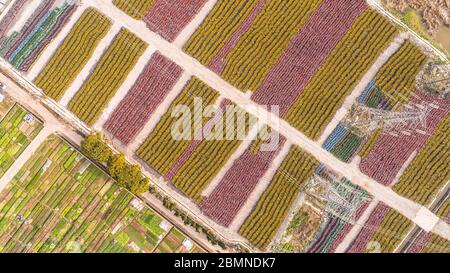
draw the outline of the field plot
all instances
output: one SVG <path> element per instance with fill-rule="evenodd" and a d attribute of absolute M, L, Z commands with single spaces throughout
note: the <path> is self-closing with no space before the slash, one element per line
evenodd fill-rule
<path fill-rule="evenodd" d="M 356 253 L 365 252 L 393 252 L 397 248 L 411 228 L 413 227 L 413 223 L 401 214 L 385 205 L 384 203 L 379 203 L 366 222 L 360 232 L 351 245 L 347 252 L 352 252 Z"/>
<path fill-rule="evenodd" d="M 139 201 L 133 195 L 119 187 L 100 170 L 60 138 L 54 135 L 44 142 L 33 156 L 23 167 L 0 195 L 0 251 L 5 252 L 130 252 L 152 251 L 170 230 L 172 226 Z"/>
<path fill-rule="evenodd" d="M 92 125 L 98 118 L 103 110 L 122 84 L 140 57 L 144 52 L 148 45 L 126 29 L 122 28 L 115 38 L 112 44 L 99 62 L 90 76 L 70 102 L 69 109 L 88 125 Z"/>
<path fill-rule="evenodd" d="M 125 144 L 127 144 L 138 134 L 150 117 L 153 112 L 161 103 L 180 77 L 182 72 L 181 68 L 156 51 L 146 66 L 136 82 L 109 118 L 104 127 L 109 132 L 115 137 Z"/>
<path fill-rule="evenodd" d="M 268 140 L 259 137 L 251 143 L 251 144 L 239 158 L 234 161 L 232 166 L 226 173 L 219 183 L 208 197 L 201 199 L 200 207 L 205 214 L 223 226 L 229 226 L 239 211 L 255 188 L 262 177 L 269 169 L 273 160 L 279 153 L 285 142 L 284 136 L 275 145 L 279 145 L 272 151 L 265 151 L 261 150 L 261 146 Z M 270 143 L 265 144 L 270 145 Z"/>
<path fill-rule="evenodd" d="M 60 3 L 62 1 L 51 0 L 47 1 L 43 1 L 34 12 L 27 20 L 20 31 L 14 31 L 6 37 L 0 45 L 0 54 L 13 65 L 17 69 L 23 71 L 28 71 L 29 69 L 49 43 L 50 43 L 61 30 L 75 11 L 77 6 L 67 1 Z"/>
<path fill-rule="evenodd" d="M 394 191 L 422 205 L 427 205 L 432 201 L 436 194 L 450 179 L 449 165 L 450 151 L 450 116 L 447 116 L 445 120 L 441 123 L 435 132 L 421 149 L 400 178 L 399 182 L 393 186 Z"/>
<path fill-rule="evenodd" d="M 14 2 L 12 6 L 4 16 L 1 21 L 0 24 L 0 43 L 3 44 L 7 36 L 8 32 L 8 31 L 11 27 L 17 20 L 20 16 L 26 6 L 28 0 L 18 0 Z"/>
<path fill-rule="evenodd" d="M 332 182 L 330 189 L 333 192 L 339 194 L 333 194 L 334 197 L 328 199 L 328 203 L 323 206 L 323 217 L 321 226 L 317 233 L 312 243 L 307 250 L 307 252 L 314 253 L 328 253 L 335 252 L 337 248 L 343 241 L 350 231 L 356 224 L 367 208 L 372 199 L 368 192 L 353 184 L 348 180 L 344 178 Z"/>
<path fill-rule="evenodd" d="M 114 5 L 135 19 L 144 21 L 147 25 L 149 29 L 159 34 L 166 39 L 172 42 L 180 32 L 193 18 L 197 14 L 207 0 L 189 0 L 177 1 L 155 0 L 134 0 L 130 1 L 126 0 L 113 0 Z"/>
<path fill-rule="evenodd" d="M 157 247 L 154 252 L 157 253 L 174 253 L 172 252 L 183 253 L 189 252 L 194 253 L 198 253 L 205 252 L 200 248 L 192 244 L 192 242 L 176 229 L 173 228 L 164 238 Z"/>
<path fill-rule="evenodd" d="M 250 241 L 254 245 L 262 249 L 266 248 L 286 217 L 289 210 L 305 182 L 313 173 L 318 164 L 312 157 L 297 147 L 293 147 L 288 154 L 274 176 L 269 186 L 264 192 L 260 199 L 251 213 L 240 228 L 239 233 Z"/>
<path fill-rule="evenodd" d="M 0 123 L 0 177 L 4 175 L 4 174 L 42 129 L 43 125 L 38 119 L 17 104 L 15 104 L 3 118 Z"/>
<path fill-rule="evenodd" d="M 62 96 L 91 57 L 96 47 L 111 27 L 112 23 L 109 19 L 94 8 L 88 8 L 75 24 L 66 38 L 45 67 L 35 80 L 35 84 L 51 97 L 56 100 L 60 100 Z"/>

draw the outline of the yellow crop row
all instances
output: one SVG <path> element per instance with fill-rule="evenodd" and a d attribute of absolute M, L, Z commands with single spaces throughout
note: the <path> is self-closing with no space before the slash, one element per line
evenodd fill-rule
<path fill-rule="evenodd" d="M 313 12 L 322 1 L 321 0 L 301 1 L 271 0 L 267 2 L 263 9 L 258 15 L 252 25 L 251 31 L 247 31 L 242 37 L 239 42 L 225 58 L 226 66 L 221 76 L 241 90 L 245 91 L 249 90 L 256 91 L 262 83 L 264 79 L 289 45 L 291 41 L 302 27 L 306 23 Z"/>
<path fill-rule="evenodd" d="M 417 46 L 413 45 L 410 41 L 406 41 L 402 46 L 389 60 L 380 70 L 377 74 L 376 81 L 377 86 L 381 88 L 391 102 L 395 104 L 394 110 L 396 110 L 404 104 L 408 102 L 412 94 L 415 91 L 416 77 L 427 60 L 427 56 Z M 396 103 L 400 101 L 400 105 Z"/>
<path fill-rule="evenodd" d="M 239 230 L 240 234 L 245 237 L 254 245 L 261 249 L 265 249 L 283 222 L 302 187 L 318 165 L 318 162 L 311 156 L 295 146 L 291 149 L 274 176 L 269 186 L 264 192 L 253 210 Z"/>
<path fill-rule="evenodd" d="M 424 253 L 446 253 L 446 254 L 450 253 L 450 241 L 447 240 L 435 234 L 430 234 L 431 239 L 430 240 L 427 244 L 422 251 Z"/>
<path fill-rule="evenodd" d="M 69 109 L 88 125 L 92 125 L 100 115 L 102 111 L 107 105 L 124 81 L 129 73 L 146 49 L 148 45 L 126 29 L 122 28 L 115 38 L 115 40 L 103 56 L 88 79 L 70 102 Z"/>
<path fill-rule="evenodd" d="M 402 241 L 409 231 L 414 226 L 412 222 L 407 218 L 395 210 L 391 208 L 388 213 L 372 237 L 371 242 L 376 242 L 380 244 L 382 252 L 391 253 L 395 250 Z"/>
<path fill-rule="evenodd" d="M 246 1 L 238 0 L 218 0 L 214 7 L 207 17 L 204 22 L 190 38 L 183 48 L 183 50 L 195 58 L 203 64 L 208 65 L 243 22 L 258 2 L 260 0 L 250 0 Z"/>
<path fill-rule="evenodd" d="M 435 195 L 443 186 L 446 182 L 450 180 L 450 175 L 448 161 L 450 157 L 450 132 L 450 115 L 439 125 L 439 127 L 422 148 L 400 178 L 399 182 L 392 189 L 403 196 L 423 205 L 429 205 Z"/>
<path fill-rule="evenodd" d="M 219 96 L 217 92 L 196 78 L 192 78 L 177 98 L 172 103 L 168 110 L 158 123 L 155 128 L 137 151 L 136 154 L 158 172 L 163 175 L 167 173 L 174 163 L 182 154 L 188 146 L 190 142 L 189 140 L 176 140 L 171 134 L 171 127 L 180 117 L 176 116 L 172 117 L 173 110 L 179 105 L 183 105 L 188 107 L 193 115 L 197 115 L 194 111 L 194 98 L 201 98 L 203 107 L 213 104 Z M 195 125 L 194 122 L 200 122 L 200 120 L 194 120 L 192 115 L 191 132 L 191 137 L 194 133 L 194 128 L 199 125 L 203 126 L 207 119 L 202 119 L 200 124 Z"/>
<path fill-rule="evenodd" d="M 35 80 L 35 84 L 40 88 L 48 95 L 54 99 L 59 100 L 91 57 L 98 44 L 107 33 L 112 25 L 111 20 L 102 14 L 97 10 L 93 8 L 88 8 L 76 23 L 62 44 L 58 49 L 40 74 Z"/>
<path fill-rule="evenodd" d="M 236 112 L 232 115 L 227 114 L 219 120 L 219 124 L 223 124 L 224 128 L 222 138 L 224 139 L 204 139 L 200 144 L 195 151 L 175 175 L 172 181 L 177 188 L 196 201 L 201 202 L 201 193 L 218 173 L 230 157 L 243 141 L 236 136 L 246 136 L 251 128 L 257 120 L 240 108 L 236 108 Z M 232 124 L 225 119 L 234 118 L 233 128 L 228 128 L 227 124 Z M 239 126 L 239 117 L 245 118 L 245 122 L 244 126 Z M 235 136 L 228 139 L 226 134 L 229 129 Z"/>
<path fill-rule="evenodd" d="M 145 16 L 147 12 L 153 4 L 155 0 L 113 0 L 113 4 L 120 9 L 126 13 L 131 17 L 135 19 L 140 20 Z"/>
<path fill-rule="evenodd" d="M 308 85 L 302 92 L 297 100 L 284 118 L 298 129 L 307 135 L 310 139 L 317 139 L 324 128 L 327 125 L 350 92 L 352 91 L 359 81 L 394 37 L 397 33 L 396 28 L 387 19 L 380 15 L 375 11 L 370 9 L 359 16 L 349 31 L 333 51 Z"/>

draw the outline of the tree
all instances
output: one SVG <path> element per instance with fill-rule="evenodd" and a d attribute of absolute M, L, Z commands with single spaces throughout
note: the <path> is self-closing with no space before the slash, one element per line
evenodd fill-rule
<path fill-rule="evenodd" d="M 136 182 L 131 185 L 129 190 L 133 193 L 137 195 L 143 194 L 144 193 L 148 191 L 149 187 L 149 182 L 150 184 L 149 178 L 145 177 L 143 178 L 137 182 Z"/>
<path fill-rule="evenodd" d="M 98 133 L 93 133 L 85 138 L 81 143 L 81 147 L 84 153 L 91 158 L 99 163 L 103 164 L 107 162 L 110 158 L 112 154 L 111 150 L 106 143 L 102 134 Z"/>
<path fill-rule="evenodd" d="M 108 171 L 111 176 L 112 177 L 116 179 L 117 179 L 127 166 L 127 164 L 125 156 L 122 154 L 116 154 L 112 156 L 111 156 L 108 162 Z"/>

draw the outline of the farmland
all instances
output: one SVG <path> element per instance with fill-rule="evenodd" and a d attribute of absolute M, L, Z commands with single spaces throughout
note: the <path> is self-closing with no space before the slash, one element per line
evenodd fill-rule
<path fill-rule="evenodd" d="M 88 125 L 92 125 L 97 119 L 110 100 L 116 92 L 147 47 L 147 44 L 126 29 L 122 29 L 116 36 L 114 41 L 97 65 L 87 81 L 82 86 L 70 103 L 69 109 Z"/>
<path fill-rule="evenodd" d="M 21 169 L 1 194 L 0 213 L 0 251 L 5 252 L 153 252 L 169 233 L 178 232 L 181 241 L 187 239 L 168 223 L 128 192 L 118 186 L 72 147 L 56 135 L 52 135 L 44 142 L 33 156 Z"/>
<path fill-rule="evenodd" d="M 68 21 L 76 9 L 76 5 L 65 2 L 60 6 L 55 6 L 56 0 L 43 1 L 26 22 L 21 30 L 12 32 L 9 36 L 5 37 L 3 41 L 0 45 L 0 54 L 16 68 L 22 71 L 28 71 L 35 61 L 45 48 L 55 37 Z"/>
<path fill-rule="evenodd" d="M 128 144 L 144 126 L 150 116 L 161 103 L 179 78 L 182 72 L 181 68 L 160 54 L 155 53 L 139 77 L 137 81 L 110 117 L 105 125 L 105 129 L 125 144 Z"/>
<path fill-rule="evenodd" d="M 269 186 L 265 191 L 251 213 L 240 228 L 239 232 L 256 246 L 263 250 L 266 247 L 279 228 L 287 214 L 290 207 L 296 198 L 299 191 L 302 186 L 313 172 L 318 165 L 313 158 L 297 147 L 293 147 L 274 176 Z"/>
<path fill-rule="evenodd" d="M 5 173 L 18 157 L 25 150 L 29 144 L 37 135 L 43 127 L 42 123 L 35 117 L 16 103 L 3 118 L 0 123 L 0 178 Z"/>
<path fill-rule="evenodd" d="M 159 173 L 162 175 L 167 175 L 170 169 L 175 162 L 183 153 L 188 148 L 190 141 L 188 140 L 176 140 L 172 138 L 171 131 L 172 124 L 176 121 L 176 117 L 172 117 L 171 114 L 177 105 L 185 105 L 189 107 L 191 113 L 195 113 L 194 104 L 195 103 L 194 98 L 201 98 L 204 107 L 215 102 L 218 97 L 218 93 L 194 77 L 187 84 L 177 98 L 173 101 L 168 110 L 160 120 L 152 132 L 136 152 L 138 156 Z M 200 125 L 203 127 L 207 120 L 201 120 L 202 124 L 192 124 L 189 133 L 194 134 L 194 128 Z M 199 119 L 193 122 L 200 123 Z"/>
<path fill-rule="evenodd" d="M 177 1 L 157 0 L 65 1 L 16 0 L 0 18 L 0 64 L 6 77 L 1 95 L 8 94 L 20 102 L 0 104 L 0 186 L 6 188 L 0 194 L 0 252 L 202 252 L 201 248 L 157 213 L 172 211 L 174 225 L 183 222 L 212 244 L 211 250 L 241 251 L 334 252 L 395 252 L 408 243 L 405 238 L 421 243 L 406 250 L 410 252 L 445 251 L 448 242 L 438 236 L 450 231 L 442 222 L 435 223 L 429 211 L 445 221 L 449 211 L 434 210 L 435 200 L 448 204 L 441 195 L 448 188 L 448 134 L 450 108 L 448 94 L 424 88 L 423 66 L 443 66 L 431 50 L 374 8 L 374 2 L 361 0 L 189 0 Z M 33 96 L 21 99 L 10 80 Z M 344 205 L 335 211 L 333 200 L 337 192 Z M 72 146 L 80 143 L 84 153 L 98 165 L 90 162 Z M 36 138 L 43 126 L 37 116 L 49 126 Z M 34 150 L 40 145 L 37 151 L 24 156 L 23 149 Z M 151 203 L 158 212 L 146 206 L 141 198 Z M 428 223 L 438 227 L 426 233 Z M 23 167 L 7 170 L 15 162 Z M 42 143 L 44 133 L 53 135 Z M 269 150 L 261 148 L 269 144 L 275 145 Z M 390 127 L 392 119 L 400 125 Z M 422 232 L 410 234 L 413 229 Z"/>
<path fill-rule="evenodd" d="M 347 251 L 352 252 L 392 252 L 398 248 L 407 234 L 413 227 L 413 223 L 396 211 L 388 208 L 385 204 L 380 203 L 371 214 L 364 227 L 353 242 Z M 449 245 L 448 241 L 434 234 L 424 232 L 422 229 L 419 234 L 419 238 L 413 238 L 412 245 L 407 252 L 415 252 L 414 249 L 417 249 L 421 252 L 445 252 Z"/>
<path fill-rule="evenodd" d="M 35 81 L 36 86 L 40 88 L 48 95 L 54 99 L 59 100 L 85 65 L 92 55 L 94 50 L 100 41 L 111 27 L 111 21 L 97 10 L 91 8 L 86 10 L 74 26 L 71 31 L 65 39 L 63 43 L 43 70 L 39 75 Z"/>
<path fill-rule="evenodd" d="M 120 9 L 133 18 L 139 20 L 143 20 L 149 29 L 159 34 L 166 39 L 170 41 L 173 41 L 181 31 L 198 12 L 206 1 L 207 0 L 184 0 L 180 2 L 175 1 L 155 0 L 135 0 L 131 1 L 123 0 L 114 0 L 113 3 Z M 179 8 L 181 4 L 183 8 Z"/>

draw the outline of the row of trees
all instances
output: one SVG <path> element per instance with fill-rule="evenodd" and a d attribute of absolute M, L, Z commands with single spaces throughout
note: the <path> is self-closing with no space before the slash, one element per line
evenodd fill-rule
<path fill-rule="evenodd" d="M 103 136 L 99 133 L 95 133 L 88 136 L 82 141 L 81 146 L 84 153 L 97 162 L 107 167 L 107 170 L 110 176 L 116 180 L 119 185 L 128 189 L 133 193 L 138 195 L 147 192 L 149 188 L 149 179 L 142 174 L 141 168 L 137 165 L 127 163 L 124 155 L 120 153 L 115 154 L 107 144 Z"/>

